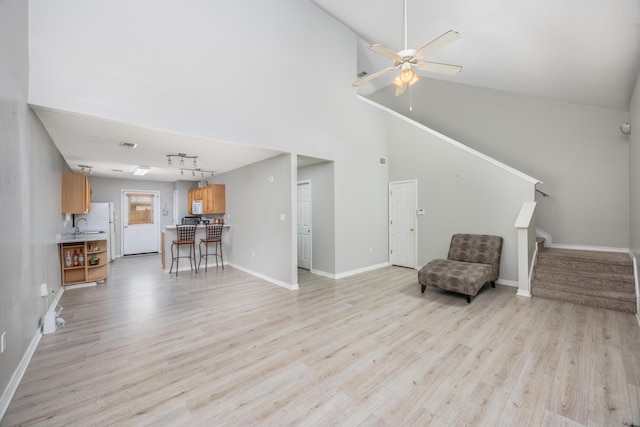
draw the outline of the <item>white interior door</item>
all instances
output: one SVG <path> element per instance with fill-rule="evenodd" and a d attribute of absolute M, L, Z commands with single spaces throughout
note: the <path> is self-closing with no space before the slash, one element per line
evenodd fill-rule
<path fill-rule="evenodd" d="M 302 183 L 298 183 L 297 190 L 297 231 L 298 267 L 311 270 L 311 190 L 309 181 Z"/>
<path fill-rule="evenodd" d="M 129 255 L 147 253 L 155 253 L 159 252 L 159 238 L 160 234 L 159 213 L 159 192 L 127 190 L 122 190 L 122 239 L 123 255 Z"/>
<path fill-rule="evenodd" d="M 412 268 L 416 268 L 416 215 L 417 193 L 417 182 L 413 180 L 411 181 L 405 181 L 391 182 L 389 185 L 389 214 L 390 224 L 389 229 L 390 251 L 390 264 Z"/>

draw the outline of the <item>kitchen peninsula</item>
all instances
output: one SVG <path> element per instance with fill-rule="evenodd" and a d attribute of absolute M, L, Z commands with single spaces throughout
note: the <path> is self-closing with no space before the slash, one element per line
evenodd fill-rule
<path fill-rule="evenodd" d="M 171 265 L 171 247 L 172 241 L 177 239 L 176 225 L 168 225 L 163 228 L 161 242 L 161 251 L 162 267 L 163 271 L 168 273 Z M 198 251 L 198 246 L 201 239 L 205 238 L 206 234 L 206 225 L 197 225 L 195 238 L 196 260 L 198 263 L 200 254 Z M 224 254 L 228 254 L 228 248 L 230 225 L 224 223 L 223 227 L 222 240 L 222 250 Z M 180 266 L 181 270 L 186 269 L 191 269 L 188 260 L 184 264 L 181 261 Z M 209 262 L 209 266 L 215 266 L 215 258 L 210 256 Z M 186 248 L 181 249 L 186 251 Z"/>
<path fill-rule="evenodd" d="M 105 280 L 108 276 L 108 241 L 104 232 L 98 232 L 94 233 L 82 233 L 62 235 L 58 240 L 62 275 L 62 284 L 66 286 L 93 283 Z M 82 260 L 79 258 L 82 253 Z M 67 257 L 71 258 L 70 263 Z M 76 254 L 77 258 L 73 256 Z"/>

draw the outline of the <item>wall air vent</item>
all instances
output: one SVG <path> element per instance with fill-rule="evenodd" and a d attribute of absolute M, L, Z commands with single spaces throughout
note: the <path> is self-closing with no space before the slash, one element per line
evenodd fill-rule
<path fill-rule="evenodd" d="M 381 165 L 386 166 L 387 162 L 387 159 L 384 157 L 379 157 L 379 165 Z"/>
<path fill-rule="evenodd" d="M 124 148 L 133 149 L 137 147 L 137 144 L 133 143 L 125 142 L 120 142 L 120 146 Z"/>

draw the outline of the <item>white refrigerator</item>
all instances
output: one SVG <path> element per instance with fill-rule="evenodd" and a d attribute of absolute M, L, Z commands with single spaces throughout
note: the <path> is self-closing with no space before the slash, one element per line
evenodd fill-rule
<path fill-rule="evenodd" d="M 87 214 L 75 215 L 75 223 L 80 232 L 87 231 L 104 231 L 107 236 L 108 253 L 109 263 L 115 259 L 115 228 L 116 214 L 113 202 L 92 202 L 90 205 L 90 213 Z M 86 221 L 78 221 L 84 217 Z"/>

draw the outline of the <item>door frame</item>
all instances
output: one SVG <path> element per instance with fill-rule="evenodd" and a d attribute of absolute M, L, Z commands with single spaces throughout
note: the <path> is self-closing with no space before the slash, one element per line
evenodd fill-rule
<path fill-rule="evenodd" d="M 161 253 L 162 249 L 160 243 L 160 237 L 161 229 L 159 208 L 160 210 L 160 191 L 154 190 L 137 190 L 121 189 L 121 211 L 120 232 L 121 240 L 120 238 L 121 253 L 123 257 L 125 256 L 124 249 L 125 239 L 124 235 L 125 227 L 125 212 L 128 208 L 128 198 L 126 194 L 131 193 L 154 194 L 154 224 L 155 230 L 154 234 L 157 240 L 158 253 Z M 127 223 L 128 225 L 128 212 L 126 212 Z"/>
<path fill-rule="evenodd" d="M 417 217 L 418 205 L 418 182 L 416 178 L 407 180 L 389 181 L 388 186 L 388 234 L 389 244 L 388 261 L 391 266 L 391 252 L 392 248 L 391 245 L 393 241 L 392 236 L 392 227 L 391 223 L 392 213 L 392 206 L 391 199 L 392 185 L 412 183 L 414 184 L 414 227 L 415 231 L 414 236 L 414 252 L 413 267 L 411 268 L 417 269 L 418 265 L 418 246 L 419 234 Z"/>
<path fill-rule="evenodd" d="M 310 228 L 309 237 L 309 271 L 312 272 L 313 262 L 313 253 L 312 249 L 313 245 L 313 196 L 311 184 L 311 180 L 307 179 L 308 180 L 298 181 L 296 184 L 296 213 L 298 213 L 298 206 L 297 191 L 300 185 L 308 185 L 311 202 L 311 209 L 309 213 L 309 230 Z M 296 246 L 296 268 L 300 268 L 298 265 L 298 259 L 297 257 L 298 249 Z M 296 219 L 296 236 L 297 234 L 297 228 L 299 225 Z M 296 240 L 297 243 L 297 237 Z"/>

